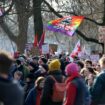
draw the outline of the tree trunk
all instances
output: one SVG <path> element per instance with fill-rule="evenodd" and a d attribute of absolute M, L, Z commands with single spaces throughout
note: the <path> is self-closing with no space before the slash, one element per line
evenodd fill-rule
<path fill-rule="evenodd" d="M 16 10 L 18 14 L 17 16 L 19 16 L 17 18 L 19 30 L 19 33 L 17 37 L 17 41 L 16 42 L 18 51 L 20 51 L 20 53 L 23 53 L 25 48 L 25 44 L 27 43 L 27 37 L 28 23 L 29 18 L 26 12 L 25 11 L 26 7 L 30 5 L 27 5 L 26 1 L 25 4 L 23 0 L 22 2 L 21 0 L 20 1 L 15 3 L 16 9 Z"/>
<path fill-rule="evenodd" d="M 43 0 L 33 0 L 33 9 L 34 21 L 34 25 L 35 35 L 38 35 L 38 43 L 40 41 L 42 33 L 43 33 L 43 25 L 41 13 L 41 4 Z"/>

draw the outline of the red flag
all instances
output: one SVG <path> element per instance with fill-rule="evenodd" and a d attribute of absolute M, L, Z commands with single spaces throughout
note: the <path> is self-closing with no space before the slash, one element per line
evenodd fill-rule
<path fill-rule="evenodd" d="M 38 43 L 38 36 L 36 34 L 34 38 L 34 44 L 33 42 L 34 47 L 37 47 Z"/>
<path fill-rule="evenodd" d="M 39 44 L 39 48 L 41 48 L 44 43 L 45 36 L 45 32 L 43 32 L 43 33 L 40 40 Z"/>

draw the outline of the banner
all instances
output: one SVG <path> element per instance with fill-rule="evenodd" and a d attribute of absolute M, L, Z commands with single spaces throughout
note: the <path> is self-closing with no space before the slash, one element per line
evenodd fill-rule
<path fill-rule="evenodd" d="M 42 45 L 42 54 L 48 54 L 50 49 L 49 48 L 49 44 L 44 44 L 46 45 Z"/>
<path fill-rule="evenodd" d="M 73 36 L 74 33 L 81 23 L 83 21 L 84 17 L 82 16 L 65 16 L 65 17 L 50 21 L 49 23 L 48 21 L 48 27 L 47 25 L 48 30 L 50 30 L 56 32 L 60 32 L 68 36 Z"/>

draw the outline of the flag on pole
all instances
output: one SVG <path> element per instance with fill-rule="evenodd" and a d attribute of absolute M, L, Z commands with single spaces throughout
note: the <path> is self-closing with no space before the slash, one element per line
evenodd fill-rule
<path fill-rule="evenodd" d="M 75 56 L 79 56 L 78 55 L 81 51 L 81 47 L 80 40 L 78 40 L 77 44 L 76 44 L 74 49 L 70 55 L 71 58 L 74 58 Z"/>
<path fill-rule="evenodd" d="M 34 47 L 37 47 L 38 45 L 38 35 L 36 34 L 34 38 L 34 44 L 33 42 Z"/>
<path fill-rule="evenodd" d="M 45 35 L 45 31 L 44 31 L 41 37 L 39 44 L 39 48 L 41 49 L 43 44 L 44 44 Z"/>

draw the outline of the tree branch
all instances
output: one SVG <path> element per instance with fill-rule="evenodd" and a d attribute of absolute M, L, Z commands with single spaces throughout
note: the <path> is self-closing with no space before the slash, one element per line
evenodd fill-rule
<path fill-rule="evenodd" d="M 76 30 L 76 33 L 85 40 L 89 42 L 92 42 L 103 45 L 103 43 L 98 43 L 100 42 L 96 39 L 86 37 L 83 33 L 78 30 Z M 44 0 L 44 3 L 47 5 L 51 12 L 52 12 L 57 16 L 60 18 L 61 18 L 63 17 L 64 16 L 55 11 L 55 9 L 51 7 L 51 6 L 48 2 Z M 87 18 L 88 20 L 90 19 L 88 18 Z M 92 21 L 91 18 L 90 20 Z M 86 18 L 85 17 L 85 19 L 86 19 Z M 94 20 L 93 19 L 93 21 L 94 21 Z M 104 24 L 104 21 L 103 22 Z M 95 23 L 96 23 L 96 22 L 95 21 Z M 105 0 L 104 0 L 104 1 L 105 1 Z"/>
<path fill-rule="evenodd" d="M 61 12 L 57 11 L 59 12 L 55 11 L 56 10 L 52 7 L 51 6 L 46 0 L 44 0 L 44 3 L 47 5 L 51 12 L 52 12 L 57 16 L 60 18 L 64 17 L 60 14 L 59 13 Z M 105 5 L 104 7 L 104 11 L 103 12 L 104 14 L 102 20 L 104 21 L 101 23 L 99 23 L 96 21 L 87 17 L 83 18 L 94 23 L 98 25 L 103 26 L 105 25 Z M 76 16 L 78 16 L 76 13 L 72 12 L 65 12 L 71 14 L 72 14 Z M 104 0 L 104 4 L 105 4 L 105 0 Z"/>
<path fill-rule="evenodd" d="M 57 16 L 60 18 L 64 17 L 63 16 L 56 12 L 54 8 L 52 8 L 50 4 L 45 0 L 44 1 L 44 3 L 47 5 L 51 12 L 52 12 Z"/>
<path fill-rule="evenodd" d="M 3 17 L 8 14 L 11 10 L 14 4 L 14 0 L 12 0 L 12 4 L 11 2 L 10 6 L 7 11 L 4 12 L 2 16 L 0 16 L 1 17 Z"/>
<path fill-rule="evenodd" d="M 13 33 L 12 30 L 11 32 L 8 26 L 5 22 L 4 22 L 0 23 L 0 25 L 1 27 L 11 40 L 15 42 L 16 41 L 16 37 Z"/>

